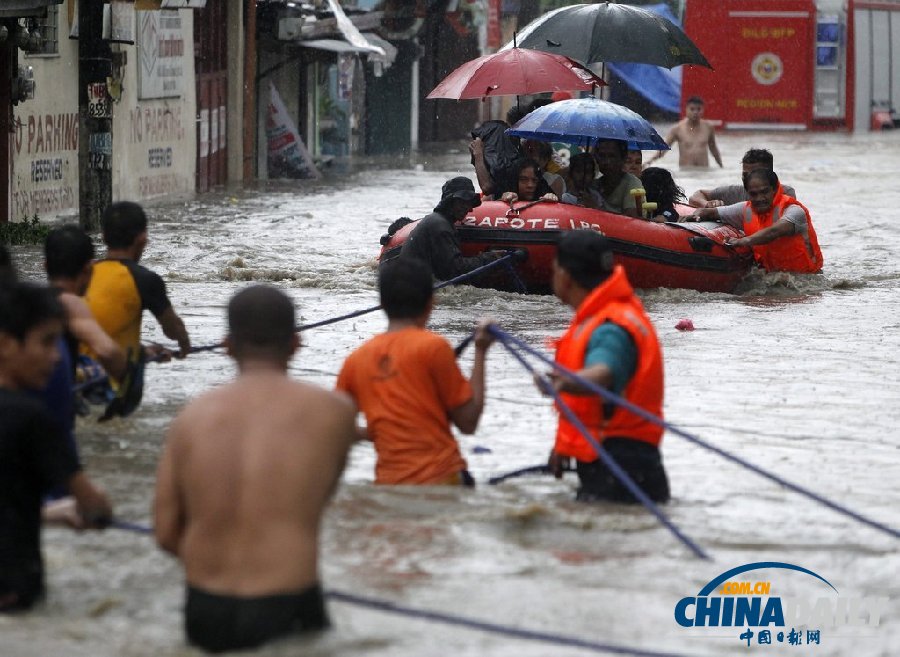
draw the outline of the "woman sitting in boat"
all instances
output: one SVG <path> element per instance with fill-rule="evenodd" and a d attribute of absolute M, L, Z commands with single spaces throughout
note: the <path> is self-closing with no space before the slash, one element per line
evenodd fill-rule
<path fill-rule="evenodd" d="M 679 221 L 679 215 L 675 207 L 676 203 L 686 204 L 687 200 L 683 189 L 676 184 L 670 172 L 666 169 L 658 167 L 649 167 L 643 171 L 641 179 L 647 202 L 656 204 L 656 208 L 648 219 L 657 223 L 674 222 Z"/>
<path fill-rule="evenodd" d="M 568 191 L 561 196 L 561 202 L 596 209 L 601 209 L 603 201 L 602 197 L 593 185 L 596 174 L 596 163 L 593 156 L 589 153 L 583 152 L 572 156 L 569 165 L 569 180 Z"/>
<path fill-rule="evenodd" d="M 537 162 L 527 158 L 518 166 L 517 185 L 517 191 L 508 191 L 503 193 L 499 200 L 511 204 L 517 201 L 525 201 L 529 202 L 538 200 L 557 201 L 558 197 L 553 193 L 542 175 L 541 169 Z"/>
<path fill-rule="evenodd" d="M 635 197 L 629 192 L 633 189 L 642 187 L 641 179 L 623 170 L 627 149 L 627 141 L 606 139 L 598 141 L 592 152 L 597 164 L 598 169 L 602 175 L 597 184 L 598 190 L 603 198 L 603 210 L 611 213 L 628 215 L 636 218 L 640 216 Z"/>
<path fill-rule="evenodd" d="M 523 141 L 522 146 L 523 151 L 526 157 L 534 160 L 540 167 L 542 172 L 542 176 L 552 191 L 556 196 L 561 198 L 566 191 L 566 183 L 564 178 L 558 173 L 559 167 L 552 161 L 553 149 L 550 143 L 542 141 L 529 139 Z M 551 172 L 551 167 L 555 168 L 556 172 Z"/>

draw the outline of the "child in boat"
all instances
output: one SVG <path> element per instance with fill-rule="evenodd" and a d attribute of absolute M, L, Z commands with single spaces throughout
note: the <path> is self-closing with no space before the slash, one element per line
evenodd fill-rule
<path fill-rule="evenodd" d="M 624 167 L 623 166 L 624 171 L 633 175 L 638 178 L 642 178 L 642 150 L 634 149 L 629 148 L 627 152 Z"/>
<path fill-rule="evenodd" d="M 594 185 L 594 180 L 596 176 L 596 163 L 594 158 L 590 153 L 582 152 L 571 157 L 569 167 L 569 180 L 568 191 L 562 195 L 561 202 L 596 209 L 602 208 L 603 200 L 601 195 Z"/>
<path fill-rule="evenodd" d="M 553 149 L 549 142 L 528 139 L 522 142 L 522 147 L 527 159 L 530 158 L 537 162 L 541 169 L 543 178 L 550 188 L 550 189 L 557 197 L 561 197 L 566 191 L 566 184 L 564 179 L 558 172 L 560 169 L 553 160 Z M 556 170 L 551 172 L 551 167 Z"/>
<path fill-rule="evenodd" d="M 451 429 L 451 423 L 464 433 L 471 434 L 476 430 L 484 405 L 486 352 L 493 340 L 483 321 L 476 332 L 474 363 L 469 381 L 461 372 L 450 344 L 442 337 L 425 329 L 433 307 L 432 273 L 426 262 L 415 258 L 399 258 L 383 264 L 379 274 L 379 287 L 381 303 L 388 318 L 388 331 L 370 339 L 348 356 L 335 383 L 338 390 L 350 394 L 367 420 L 366 430 L 360 430 L 360 437 L 373 441 L 376 453 L 375 484 L 474 485 Z"/>
<path fill-rule="evenodd" d="M 679 215 L 675 207 L 676 203 L 686 204 L 687 200 L 683 189 L 676 184 L 671 174 L 667 169 L 656 167 L 649 167 L 644 170 L 641 178 L 646 195 L 646 201 L 656 203 L 657 207 L 650 220 L 659 223 L 679 221 Z"/>
<path fill-rule="evenodd" d="M 517 183 L 517 192 L 509 191 L 503 193 L 499 200 L 510 204 L 519 201 L 535 201 L 539 200 L 558 201 L 558 197 L 553 193 L 543 176 L 540 166 L 534 159 L 524 159 L 518 168 Z"/>

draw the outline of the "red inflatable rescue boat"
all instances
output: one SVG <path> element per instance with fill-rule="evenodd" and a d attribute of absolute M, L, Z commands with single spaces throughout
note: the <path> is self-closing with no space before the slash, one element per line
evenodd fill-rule
<path fill-rule="evenodd" d="M 714 292 L 732 292 L 752 266 L 752 255 L 748 249 L 736 250 L 723 244 L 724 239 L 741 237 L 741 233 L 729 225 L 712 222 L 684 223 L 659 223 L 568 204 L 546 201 L 510 205 L 499 201 L 483 202 L 456 226 L 464 255 L 472 255 L 491 249 L 526 249 L 530 255 L 526 262 L 514 264 L 515 273 L 501 266 L 484 274 L 472 282 L 475 286 L 514 291 L 543 294 L 552 292 L 552 264 L 560 231 L 584 228 L 600 231 L 612 243 L 617 263 L 623 265 L 633 286 L 637 288 L 682 288 Z M 386 260 L 397 256 L 403 243 L 419 223 L 413 222 L 397 231 L 383 247 L 379 260 Z M 693 208 L 681 208 L 686 213 Z"/>

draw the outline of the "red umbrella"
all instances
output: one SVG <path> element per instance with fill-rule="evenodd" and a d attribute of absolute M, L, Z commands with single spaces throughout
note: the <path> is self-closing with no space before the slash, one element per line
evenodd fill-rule
<path fill-rule="evenodd" d="M 427 98 L 468 99 L 507 95 L 527 95 L 546 92 L 577 90 L 588 90 L 605 85 L 604 81 L 583 65 L 567 57 L 530 49 L 512 48 L 469 61 L 452 72 L 433 89 Z"/>

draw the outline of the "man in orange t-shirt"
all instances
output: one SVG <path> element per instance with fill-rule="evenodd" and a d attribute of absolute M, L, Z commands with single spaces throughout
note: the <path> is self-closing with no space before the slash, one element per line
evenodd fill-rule
<path fill-rule="evenodd" d="M 470 380 L 466 379 L 458 367 L 452 347 L 448 341 L 425 328 L 433 307 L 432 273 L 426 262 L 413 258 L 392 260 L 381 267 L 379 282 L 381 302 L 389 320 L 388 331 L 367 341 L 347 358 L 338 377 L 336 387 L 352 396 L 367 422 L 365 437 L 373 441 L 377 453 L 376 484 L 451 484 L 474 485 L 451 429 L 451 422 L 465 434 L 474 434 L 483 409 L 485 388 L 484 369 L 486 351 L 493 340 L 485 322 L 480 323 L 475 336 L 475 359 Z"/>

